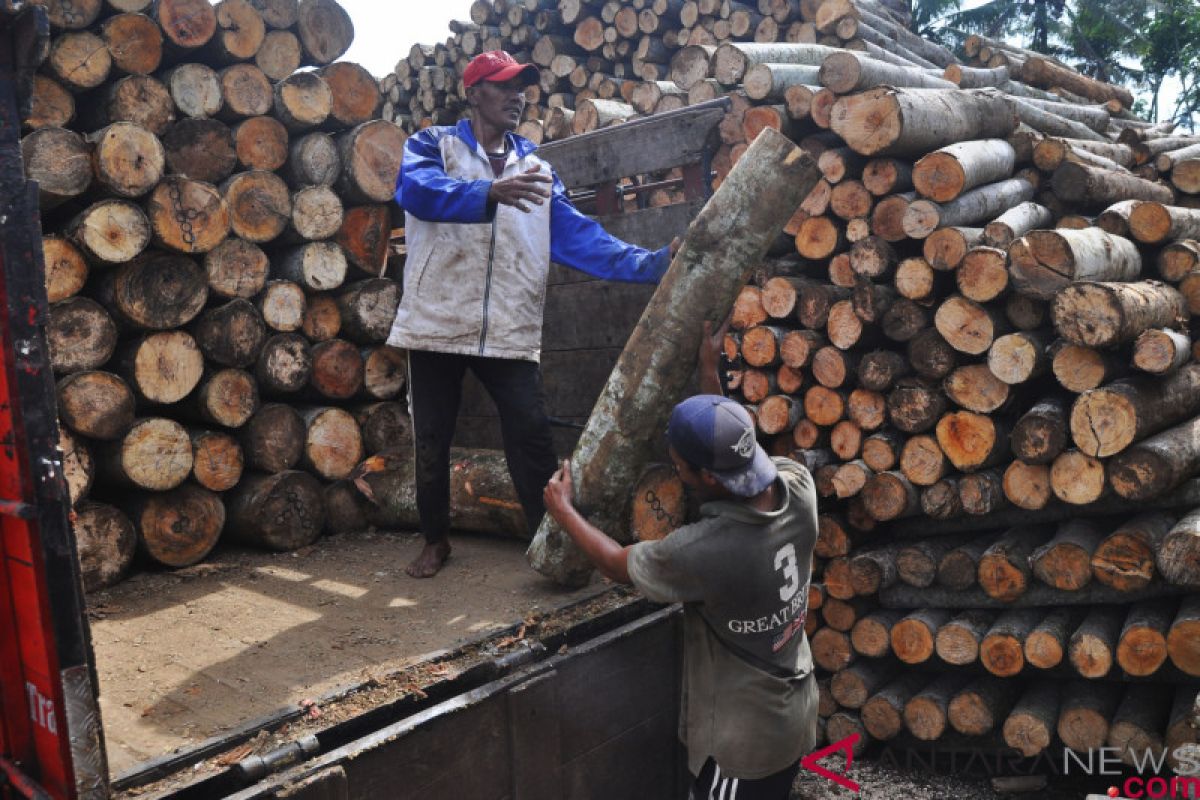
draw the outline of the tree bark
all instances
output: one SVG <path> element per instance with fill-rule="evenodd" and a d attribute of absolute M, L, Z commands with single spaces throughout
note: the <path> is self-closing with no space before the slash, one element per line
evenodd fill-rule
<path fill-rule="evenodd" d="M 722 318 L 721 305 L 730 304 L 745 275 L 731 274 L 718 279 L 708 267 L 727 262 L 730 245 L 753 258 L 739 258 L 740 263 L 755 264 L 773 236 L 819 179 L 815 163 L 778 134 L 765 131 L 751 146 L 692 225 L 675 262 L 679 266 L 664 278 L 601 396 L 582 437 L 573 463 L 579 504 L 586 508 L 604 509 L 593 514 L 593 523 L 615 535 L 626 517 L 626 501 L 614 487 L 631 485 L 648 457 L 647 450 L 687 377 L 686 359 L 664 358 L 660 353 L 691 349 L 690 343 L 698 334 L 700 317 Z M 578 583 L 592 571 L 576 547 L 551 522 L 544 522 L 528 553 L 531 562 L 539 571 L 565 583 Z M 736 234 L 726 228 L 734 217 L 753 221 L 752 225 L 741 224 Z M 602 446 L 609 456 L 594 460 L 587 454 Z M 733 213 L 746 203 L 754 206 L 753 213 Z M 706 302 L 694 302 L 690 297 L 702 289 Z M 679 328 L 678 336 L 662 332 Z"/>
<path fill-rule="evenodd" d="M 302 288 L 293 282 L 282 280 L 271 280 L 256 299 L 256 304 L 265 322 L 270 329 L 282 332 L 291 332 L 301 329 L 306 308 L 306 298 Z"/>
<path fill-rule="evenodd" d="M 333 481 L 349 477 L 364 455 L 361 431 L 353 415 L 339 408 L 312 408 L 301 411 L 306 428 L 301 464 L 308 471 L 325 480 Z"/>
<path fill-rule="evenodd" d="M 929 684 L 906 704 L 904 712 L 904 719 L 906 727 L 918 740 L 931 742 L 940 739 L 947 730 L 949 706 L 952 698 L 967 685 L 970 676 L 959 674 L 951 674 Z"/>
<path fill-rule="evenodd" d="M 869 733 L 877 739 L 885 741 L 891 739 L 900 734 L 904 727 L 903 712 L 909 701 L 931 682 L 929 676 L 919 673 L 907 673 L 898 677 L 871 696 L 862 707 L 861 716 L 863 724 Z"/>
<path fill-rule="evenodd" d="M 297 392 L 307 384 L 312 373 L 313 363 L 313 354 L 308 342 L 299 334 L 285 333 L 272 336 L 263 343 L 257 359 L 256 376 L 260 389 L 264 394 L 271 395 L 289 394 Z"/>
<path fill-rule="evenodd" d="M 1067 407 L 1058 397 L 1047 397 L 1032 406 L 1013 427 L 1013 432 L 1009 439 L 1013 451 L 1013 455 L 1030 464 L 1050 464 L 1067 445 Z"/>
<path fill-rule="evenodd" d="M 1069 660 L 1082 677 L 1094 679 L 1101 678 L 1109 673 L 1116 661 L 1115 657 L 1117 644 L 1125 614 L 1124 609 L 1108 607 L 1092 609 L 1071 637 L 1068 647 Z"/>
<path fill-rule="evenodd" d="M 830 690 L 834 700 L 843 708 L 860 709 L 874 693 L 893 680 L 899 671 L 898 665 L 892 660 L 857 661 L 834 675 L 831 681 Z"/>
<path fill-rule="evenodd" d="M 450 525 L 453 529 L 504 535 L 524 539 L 529 537 L 529 529 L 514 489 L 502 454 L 496 451 L 457 449 L 451 451 Z M 370 488 L 374 504 L 368 515 L 372 523 L 378 526 L 412 531 L 419 527 L 416 505 L 414 467 L 411 448 L 386 452 L 366 462 L 368 466 L 361 479 Z"/>
<path fill-rule="evenodd" d="M 1138 249 L 1127 239 L 1109 234 L 1097 228 L 1078 230 L 1059 229 L 1034 231 L 1013 243 L 1009 250 L 1014 285 L 1020 293 L 1042 300 L 1053 300 L 1057 294 L 1072 283 L 1084 281 L 1133 281 L 1141 274 L 1142 260 Z"/>
<path fill-rule="evenodd" d="M 971 225 L 989 222 L 1010 208 L 1033 199 L 1036 188 L 1025 179 L 1013 178 L 971 189 L 951 200 L 940 205 L 928 200 L 918 200 L 910 204 L 903 218 L 904 231 L 910 238 L 924 239 L 940 228 Z"/>
<path fill-rule="evenodd" d="M 1168 204 L 1172 203 L 1175 194 L 1169 187 L 1126 173 L 1081 163 L 1066 162 L 1055 171 L 1051 183 L 1056 194 L 1063 200 L 1073 203 L 1082 208 L 1102 209 L 1122 200 L 1145 200 Z"/>
<path fill-rule="evenodd" d="M 969 140 L 1007 137 L 1017 125 L 1006 103 L 998 97 L 988 97 L 941 89 L 891 89 L 883 87 L 839 99 L 832 110 L 832 128 L 857 152 L 866 155 L 919 156 L 951 143 Z"/>
<path fill-rule="evenodd" d="M 399 172 L 406 136 L 403 130 L 394 124 L 381 120 L 372 120 L 336 137 L 342 166 L 335 188 L 347 203 L 386 203 L 392 201 L 395 190 L 396 177 Z"/>
<path fill-rule="evenodd" d="M 297 15 L 296 30 L 302 44 L 305 64 L 325 65 L 337 60 L 350 48 L 354 34 L 354 26 L 348 13 L 334 0 L 300 0 Z"/>
<path fill-rule="evenodd" d="M 228 524 L 230 536 L 238 541 L 277 551 L 295 550 L 313 543 L 319 536 L 324 526 L 326 516 L 322 489 L 317 479 L 305 472 L 285 471 L 270 475 L 248 474 L 230 496 L 228 507 Z"/>
<path fill-rule="evenodd" d="M 976 663 L 979 658 L 980 646 L 997 616 L 990 611 L 966 610 L 957 614 L 938 629 L 936 640 L 936 652 L 941 659 L 950 665 L 963 666 Z"/>
<path fill-rule="evenodd" d="M 1016 608 L 1001 613 L 987 631 L 981 642 L 979 660 L 988 672 L 998 677 L 1012 677 L 1020 673 L 1025 666 L 1024 653 L 1024 644 L 1028 636 L 1045 615 L 1041 609 L 1033 608 Z"/>
<path fill-rule="evenodd" d="M 222 84 L 216 72 L 206 65 L 197 63 L 185 63 L 168 70 L 163 76 L 163 80 L 180 114 L 185 117 L 204 118 L 216 116 L 220 111 L 224 103 Z"/>
<path fill-rule="evenodd" d="M 733 85 L 742 83 L 748 69 L 757 64 L 780 64 L 820 66 L 825 58 L 837 51 L 833 48 L 810 44 L 795 44 L 783 43 L 759 44 L 738 42 L 723 44 L 713 51 L 710 58 L 710 75 L 722 84 Z M 700 71 L 698 67 L 687 71 L 687 75 L 694 75 Z"/>
<path fill-rule="evenodd" d="M 235 237 L 230 237 L 204 256 L 204 264 L 210 294 L 227 299 L 250 299 L 257 295 L 266 285 L 270 264 L 266 253 L 255 244 Z"/>
<path fill-rule="evenodd" d="M 947 717 L 952 727 L 960 733 L 971 736 L 982 736 L 1002 725 L 1019 697 L 1019 688 L 1014 682 L 1000 680 L 993 677 L 982 677 L 974 680 L 954 695 L 949 704 Z"/>
<path fill-rule="evenodd" d="M 233 369 L 224 369 L 212 373 L 203 379 L 188 403 L 191 414 L 206 423 L 233 429 L 241 427 L 251 418 L 258 406 L 257 386 L 252 376 L 243 370 Z"/>
<path fill-rule="evenodd" d="M 1188 335 L 1171 329 L 1151 329 L 1143 332 L 1134 342 L 1133 359 L 1133 367 L 1152 375 L 1163 376 L 1173 373 L 1181 368 L 1192 358 L 1192 341 Z"/>
<path fill-rule="evenodd" d="M 66 374 L 97 369 L 104 365 L 112 355 L 117 343 L 117 329 L 110 316 L 100 305 L 85 297 L 74 297 L 51 306 L 46 327 L 46 335 L 51 366 L 57 374 Z"/>
<path fill-rule="evenodd" d="M 159 492 L 175 488 L 186 480 L 193 467 L 191 442 L 184 427 L 171 419 L 151 417 L 137 420 L 118 440 L 104 445 L 98 453 L 98 476 L 117 485 Z"/>
<path fill-rule="evenodd" d="M 371 402 L 356 409 L 355 418 L 361 430 L 364 450 L 368 457 L 391 449 L 402 450 L 412 445 L 412 421 L 407 411 L 401 403 L 393 401 Z"/>
<path fill-rule="evenodd" d="M 1122 626 L 1116 650 L 1116 662 L 1127 674 L 1138 677 L 1152 676 L 1168 659 L 1167 636 L 1176 612 L 1177 604 L 1172 597 L 1135 603 L 1131 606 Z"/>
<path fill-rule="evenodd" d="M 45 127 L 34 131 L 21 140 L 21 154 L 27 178 L 38 183 L 40 207 L 44 212 L 86 192 L 93 180 L 90 149 L 83 136 L 63 128 Z"/>
<path fill-rule="evenodd" d="M 958 143 L 944 147 L 921 158 L 913 168 L 913 182 L 918 192 L 924 197 L 937 203 L 946 203 L 955 199 L 971 189 L 1006 179 L 1012 175 L 1016 161 L 1015 151 L 1007 141 L 1000 139 L 990 139 Z"/>
<path fill-rule="evenodd" d="M 1162 378 L 1137 378 L 1120 381 L 1085 392 L 1075 401 L 1071 414 L 1071 432 L 1076 445 L 1084 452 L 1092 456 L 1107 457 L 1122 452 L 1135 442 L 1188 418 L 1200 410 L 1200 365 L 1190 365 Z"/>
<path fill-rule="evenodd" d="M 1029 558 L 1033 551 L 1049 537 L 1051 531 L 1043 526 L 1033 526 L 1025 528 L 1012 528 L 985 550 L 978 563 L 978 581 L 980 586 L 989 597 L 1004 602 L 1011 602 L 1022 596 L 1028 590 L 1032 573 L 1029 563 Z"/>
<path fill-rule="evenodd" d="M 117 267 L 102 276 L 97 295 L 119 321 L 138 329 L 164 330 L 184 326 L 199 314 L 207 300 L 207 283 L 203 271 L 192 259 L 171 253 L 154 252 Z"/>
<path fill-rule="evenodd" d="M 78 554 L 81 576 L 85 592 L 93 592 L 116 584 L 126 576 L 131 568 L 136 552 L 138 537 L 133 525 L 125 513 L 113 506 L 99 503 L 89 502 L 80 505 L 74 512 L 72 526 Z"/>
<path fill-rule="evenodd" d="M 1134 591 L 1142 589 L 1149 585 L 1155 574 L 1155 559 L 1168 533 L 1174 525 L 1175 517 L 1159 512 L 1150 512 L 1127 521 L 1107 535 L 1096 547 L 1091 563 L 1095 579 L 1105 585 L 1120 591 Z"/>
<path fill-rule="evenodd" d="M 195 430 L 190 433 L 193 450 L 193 465 L 191 477 L 197 484 L 212 492 L 222 492 L 233 488 L 240 481 L 244 465 L 244 456 L 240 445 L 235 437 L 228 433 L 211 431 Z"/>
<path fill-rule="evenodd" d="M 1200 469 L 1200 441 L 1196 438 L 1200 433 L 1200 417 L 1173 427 L 1131 446 L 1114 457 L 1108 464 L 1109 481 L 1116 493 L 1128 500 L 1146 500 L 1177 486 Z"/>
<path fill-rule="evenodd" d="M 1048 747 L 1053 739 L 1058 722 L 1061 703 L 1060 686 L 1054 682 L 1035 682 L 1027 687 L 1003 724 L 1004 742 L 1028 758 L 1036 757 Z"/>
<path fill-rule="evenodd" d="M 1059 737 L 1067 747 L 1082 751 L 1103 746 L 1107 740 L 1110 721 L 1117 710 L 1121 694 L 1119 685 L 1099 683 L 1091 681 L 1072 681 L 1063 686 L 1062 702 L 1057 728 Z"/>
<path fill-rule="evenodd" d="M 1073 520 L 1059 525 L 1055 536 L 1031 554 L 1030 562 L 1034 575 L 1046 585 L 1066 591 L 1075 591 L 1087 585 L 1092 577 L 1091 559 L 1104 534 L 1094 523 L 1083 520 Z"/>
<path fill-rule="evenodd" d="M 173 404 L 183 399 L 197 386 L 203 374 L 204 358 L 193 337 L 180 329 L 146 335 L 136 340 L 126 342 L 118 353 L 114 367 L 126 380 L 140 401 L 151 404 Z"/>
<path fill-rule="evenodd" d="M 292 74 L 300 67 L 303 57 L 300 41 L 296 35 L 288 30 L 268 30 L 254 58 L 255 65 L 271 80 L 276 82 L 282 80 Z"/>
<path fill-rule="evenodd" d="M 949 621 L 951 614 L 949 610 L 941 609 L 919 609 L 911 612 L 893 627 L 891 633 L 891 648 L 896 657 L 905 664 L 922 664 L 934 656 L 936 634 L 938 629 Z"/>
<path fill-rule="evenodd" d="M 214 184 L 219 184 L 231 175 L 237 164 L 237 155 L 232 131 L 224 124 L 216 120 L 187 118 L 170 126 L 163 135 L 163 147 L 165 151 L 167 167 L 170 173 L 196 180 Z"/>
<path fill-rule="evenodd" d="M 1085 283 L 1069 286 L 1054 298 L 1052 311 L 1055 327 L 1060 336 L 1075 344 L 1103 348 L 1133 340 L 1143 331 L 1150 328 L 1171 326 L 1188 317 L 1182 296 L 1174 288 L 1152 281 L 1142 281 L 1135 283 Z"/>
<path fill-rule="evenodd" d="M 1129 217 L 1130 232 L 1138 241 L 1147 244 L 1163 244 L 1173 241 L 1200 238 L 1200 209 L 1173 207 L 1168 200 L 1156 202 L 1141 202 L 1134 205 Z"/>
<path fill-rule="evenodd" d="M 312 370 L 307 383 L 320 397 L 336 400 L 345 400 L 354 397 L 360 390 L 363 384 L 365 368 L 361 354 L 353 344 L 342 339 L 332 339 L 312 346 Z"/>

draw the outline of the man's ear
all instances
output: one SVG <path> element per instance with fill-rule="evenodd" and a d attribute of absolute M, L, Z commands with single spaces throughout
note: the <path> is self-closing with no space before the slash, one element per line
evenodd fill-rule
<path fill-rule="evenodd" d="M 702 485 L 707 489 L 712 490 L 720 490 L 723 486 L 713 473 L 706 469 L 699 469 L 698 472 Z"/>

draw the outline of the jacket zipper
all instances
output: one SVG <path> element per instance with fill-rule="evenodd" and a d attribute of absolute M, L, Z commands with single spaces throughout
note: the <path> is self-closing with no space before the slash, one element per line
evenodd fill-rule
<path fill-rule="evenodd" d="M 483 304 L 483 311 L 482 324 L 479 342 L 479 355 L 483 356 L 488 327 L 490 294 L 496 238 L 497 221 L 499 210 L 498 208 L 492 222 L 488 261 L 487 263 Z"/>

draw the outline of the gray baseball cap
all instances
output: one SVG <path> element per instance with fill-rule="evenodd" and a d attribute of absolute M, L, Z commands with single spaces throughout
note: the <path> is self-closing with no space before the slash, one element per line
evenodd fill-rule
<path fill-rule="evenodd" d="M 748 412 L 739 404 L 719 395 L 697 395 L 681 402 L 673 410 L 668 424 L 667 435 L 670 445 L 690 466 L 710 471 L 724 487 L 734 494 L 743 497 L 753 497 L 768 488 L 778 475 L 774 462 L 756 441 L 753 421 Z"/>

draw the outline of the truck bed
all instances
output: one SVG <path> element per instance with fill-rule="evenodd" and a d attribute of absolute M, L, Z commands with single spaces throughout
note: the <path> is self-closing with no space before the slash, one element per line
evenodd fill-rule
<path fill-rule="evenodd" d="M 202 564 L 176 572 L 145 571 L 108 590 L 88 597 L 111 774 L 116 778 L 137 770 L 143 763 L 198 744 L 337 689 L 370 681 L 432 658 L 446 650 L 599 593 L 605 585 L 598 581 L 575 592 L 558 588 L 527 568 L 523 542 L 480 536 L 455 536 L 453 554 L 444 571 L 433 580 L 412 580 L 402 570 L 422 545 L 418 535 L 370 532 L 325 538 L 298 553 L 278 554 L 224 546 Z"/>

